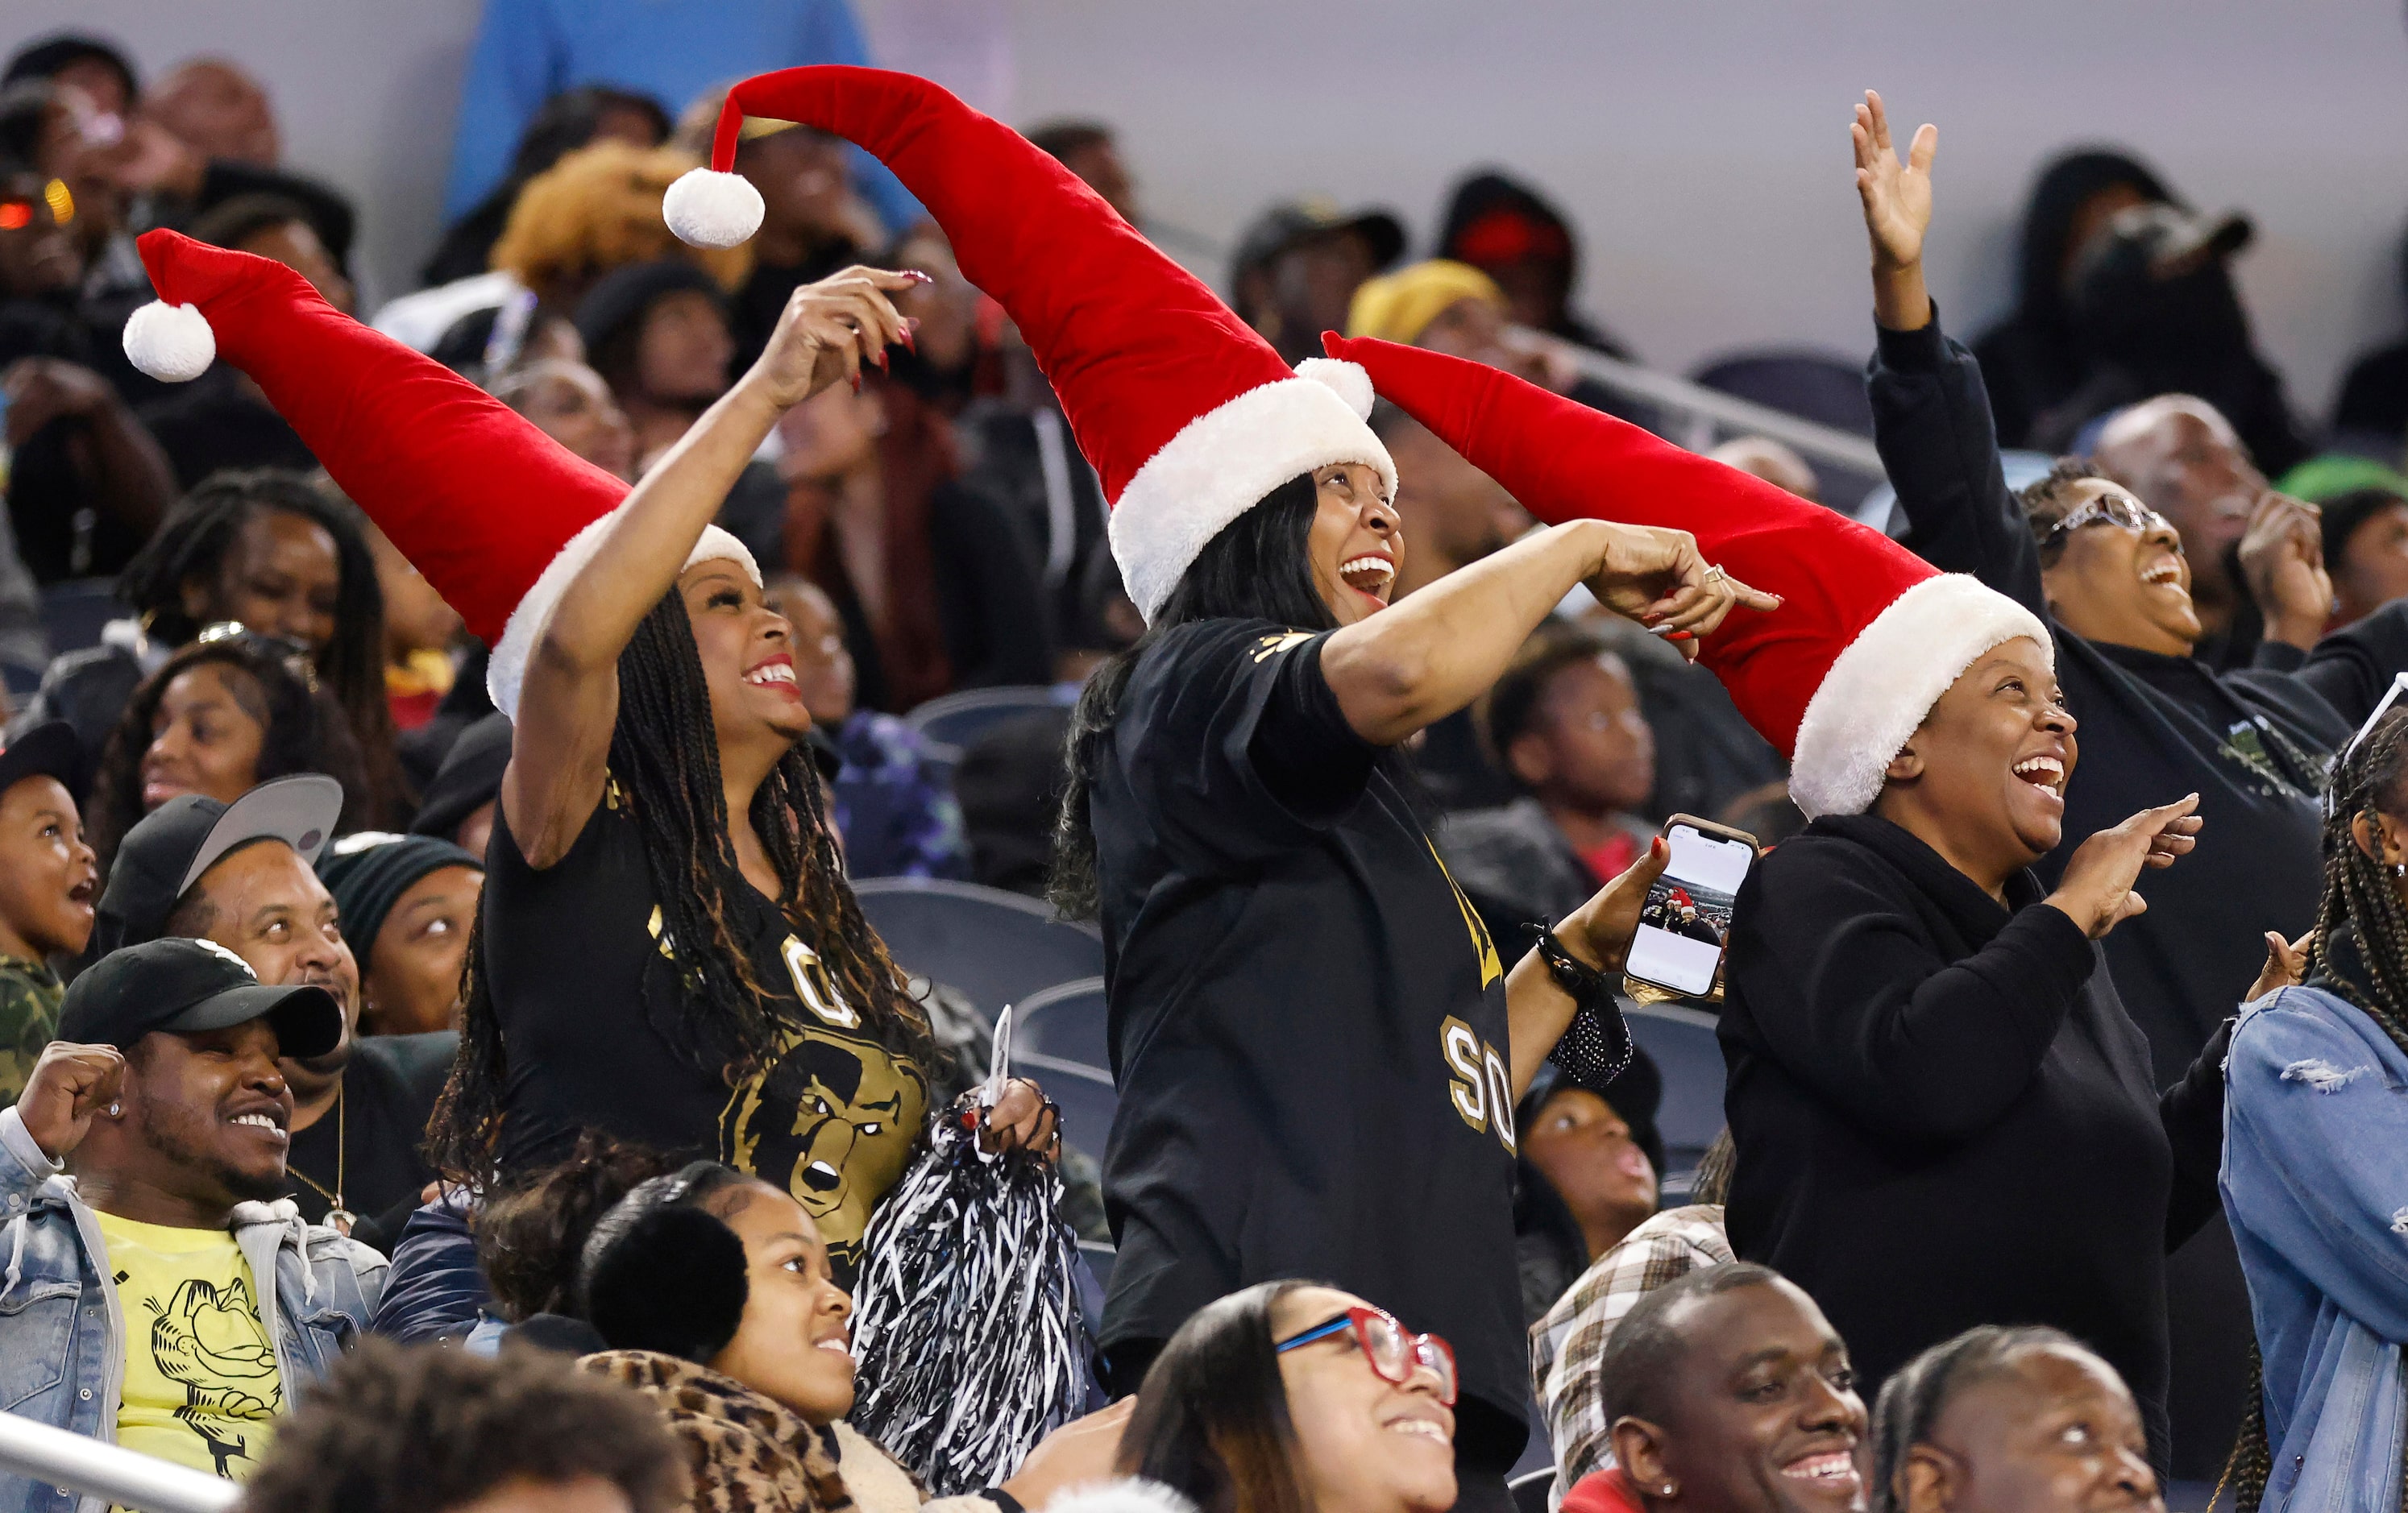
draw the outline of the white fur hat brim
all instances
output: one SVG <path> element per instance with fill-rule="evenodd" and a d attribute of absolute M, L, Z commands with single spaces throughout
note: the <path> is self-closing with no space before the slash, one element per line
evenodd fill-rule
<path fill-rule="evenodd" d="M 2033 640 L 2049 666 L 2054 667 L 2054 644 L 2047 629 L 2028 608 L 1965 574 L 1943 574 L 1925 579 L 1901 593 L 1840 652 L 1806 707 L 1795 743 L 1789 789 L 1793 800 L 1808 818 L 1866 812 L 1880 795 L 1888 764 L 1907 744 L 1941 696 L 1984 654 L 2018 636 Z"/>
<path fill-rule="evenodd" d="M 1211 538 L 1282 484 L 1319 468 L 1350 462 L 1372 465 L 1393 500 L 1398 481 L 1393 459 L 1366 422 L 1373 398 L 1369 378 L 1358 364 L 1322 358 L 1300 364 L 1297 376 L 1251 389 L 1187 423 L 1132 476 L 1113 507 L 1109 530 L 1111 548 L 1132 602 L 1149 622 Z"/>
<path fill-rule="evenodd" d="M 508 618 L 503 634 L 493 649 L 487 674 L 487 688 L 495 708 L 515 721 L 529 657 L 563 594 L 597 552 L 609 529 L 627 507 L 623 506 L 583 526 L 551 561 Z M 755 558 L 738 538 L 716 524 L 707 526 L 681 569 L 681 573 L 703 562 L 718 559 L 733 560 L 741 565 L 757 588 L 764 580 Z"/>

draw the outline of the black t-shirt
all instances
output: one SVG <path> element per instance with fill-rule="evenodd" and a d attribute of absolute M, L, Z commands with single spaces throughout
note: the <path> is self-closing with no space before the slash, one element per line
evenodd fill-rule
<path fill-rule="evenodd" d="M 344 1074 L 339 1104 L 293 1137 L 288 1155 L 288 1191 L 307 1220 L 321 1223 L 333 1205 L 328 1193 L 340 1192 L 346 1207 L 361 1220 L 352 1235 L 377 1249 L 389 1251 L 409 1212 L 419 1205 L 421 1192 L 437 1175 L 422 1154 L 428 1123 L 457 1050 L 458 1035 L 451 1031 L 401 1036 L 367 1036 L 357 1039 Z"/>
<path fill-rule="evenodd" d="M 585 1126 L 673 1153 L 714 1156 L 787 1190 L 816 1220 L 842 1277 L 850 1279 L 871 1209 L 903 1173 L 929 1107 L 928 1075 L 915 1061 L 893 1054 L 875 1037 L 775 904 L 748 886 L 732 901 L 734 934 L 748 944 L 752 972 L 788 1030 L 782 1049 L 767 1069 L 733 1083 L 733 1039 L 688 1021 L 681 968 L 664 933 L 630 800 L 614 780 L 568 852 L 548 869 L 530 868 L 497 810 L 483 902 L 489 977 L 508 1060 L 499 1161 L 507 1172 L 563 1160 Z"/>
<path fill-rule="evenodd" d="M 1216 620 L 1171 629 L 1134 669 L 1102 754 L 1091 799 L 1107 950 L 1111 1052 L 1121 1098 L 1105 1164 L 1106 1205 L 1119 1247 L 1100 1337 L 1105 1349 L 1168 1337 L 1197 1307 L 1247 1284 L 1285 1277 L 1321 1279 L 1355 1292 L 1452 1344 L 1463 1377 L 1458 1444 L 1471 1464 L 1509 1466 L 1524 1440 L 1528 1391 L 1511 1209 L 1514 1149 L 1503 966 L 1376 749 L 1351 730 L 1318 666 L 1324 638 L 1257 621 Z"/>

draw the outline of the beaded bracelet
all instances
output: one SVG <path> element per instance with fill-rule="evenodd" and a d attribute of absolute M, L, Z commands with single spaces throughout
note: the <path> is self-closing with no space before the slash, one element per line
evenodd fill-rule
<path fill-rule="evenodd" d="M 1536 948 L 1556 983 L 1576 1001 L 1575 1014 L 1548 1057 L 1578 1085 L 1598 1092 L 1628 1067 L 1635 1054 L 1630 1033 L 1616 996 L 1604 972 L 1580 962 L 1551 930 L 1540 933 Z"/>

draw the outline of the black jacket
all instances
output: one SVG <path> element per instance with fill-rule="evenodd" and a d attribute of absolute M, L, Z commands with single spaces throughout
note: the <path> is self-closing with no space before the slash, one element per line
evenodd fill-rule
<path fill-rule="evenodd" d="M 1742 887 L 1735 906 L 1720 1035 L 1728 1068 L 1727 1111 L 1738 1153 L 1727 1222 L 1738 1256 L 1774 1266 L 1817 1298 L 1871 1390 L 1918 1351 L 1977 1323 L 2045 1322 L 2086 1340 L 2124 1375 L 2141 1404 L 2159 1457 L 2166 1444 L 2165 1253 L 2214 1211 L 2222 1107 L 2219 1048 L 2161 1100 L 2150 1074 L 2147 1045 L 2120 1003 L 2096 947 L 2025 872 L 2010 881 L 2004 907 L 1907 831 L 1874 816 L 1825 817 L 1770 852 Z"/>
<path fill-rule="evenodd" d="M 2293 937 L 2312 923 L 2322 891 L 2320 796 L 2326 760 L 2351 730 L 2312 683 L 2297 675 L 2303 654 L 2283 644 L 2261 645 L 2252 669 L 2217 675 L 2195 661 L 2086 641 L 2048 619 L 2037 550 L 2019 503 L 2004 483 L 1981 372 L 1971 355 L 1942 335 L 1936 321 L 1917 332 L 1883 331 L 1869 378 L 1877 442 L 1908 524 L 1904 544 L 1942 570 L 1970 573 L 2041 615 L 2055 633 L 2057 678 L 2079 725 L 2080 763 L 2068 787 L 2063 844 L 2036 868 L 2053 883 L 2076 845 L 2140 810 L 2199 792 L 2205 827 L 2196 852 L 2142 884 L 2151 910 L 2116 929 L 2105 944 L 2117 992 L 2151 1044 L 2157 1086 L 2179 1078 L 2258 973 L 2269 928 Z"/>

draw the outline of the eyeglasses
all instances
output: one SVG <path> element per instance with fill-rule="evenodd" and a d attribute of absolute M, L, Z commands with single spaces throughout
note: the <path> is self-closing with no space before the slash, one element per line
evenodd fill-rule
<path fill-rule="evenodd" d="M 255 656 L 276 661 L 313 695 L 318 692 L 317 671 L 308 647 L 298 641 L 251 630 L 239 621 L 215 621 L 202 628 L 194 638 L 195 644 L 206 645 L 231 643 Z"/>
<path fill-rule="evenodd" d="M 1412 1335 L 1391 1315 L 1371 1306 L 1354 1306 L 1337 1318 L 1275 1343 L 1275 1353 L 1282 1354 L 1350 1330 L 1376 1375 L 1399 1387 L 1409 1382 L 1416 1366 L 1426 1367 L 1438 1377 L 1440 1404 L 1452 1408 L 1457 1401 L 1457 1376 L 1455 1361 L 1450 1346 L 1440 1337 L 1432 1334 Z"/>
<path fill-rule="evenodd" d="M 2170 522 L 2159 513 L 2123 494 L 2107 492 L 2076 508 L 2054 524 L 2040 543 L 2043 550 L 2055 547 L 2074 530 L 2103 521 L 2129 530 L 2144 533 L 2160 528 L 2172 530 Z M 2178 553 L 2182 550 L 2177 535 L 2175 549 Z"/>

